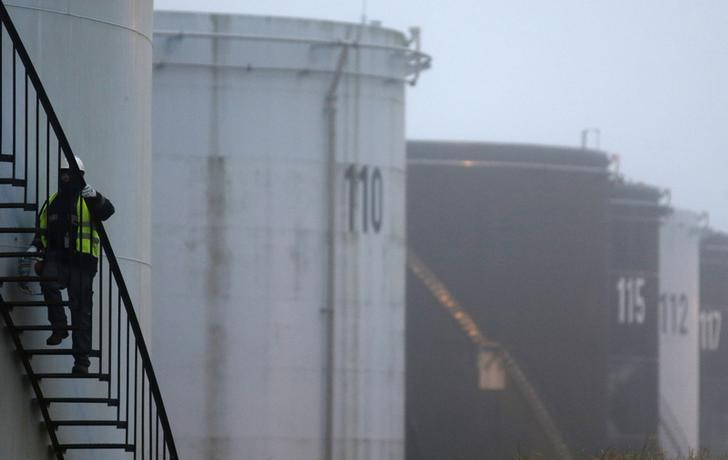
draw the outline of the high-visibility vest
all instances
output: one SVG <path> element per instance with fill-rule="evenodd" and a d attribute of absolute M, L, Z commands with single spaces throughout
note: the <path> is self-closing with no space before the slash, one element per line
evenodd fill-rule
<path fill-rule="evenodd" d="M 75 248 L 77 252 L 90 254 L 97 258 L 99 257 L 100 243 L 100 239 L 93 224 L 89 210 L 84 199 L 79 196 L 76 205 L 75 215 L 78 219 L 76 231 L 76 239 Z M 55 199 L 58 193 L 53 193 L 43 207 L 39 219 L 39 224 L 41 240 L 44 246 L 47 247 L 48 241 L 46 233 L 48 228 L 47 215 L 48 209 Z"/>

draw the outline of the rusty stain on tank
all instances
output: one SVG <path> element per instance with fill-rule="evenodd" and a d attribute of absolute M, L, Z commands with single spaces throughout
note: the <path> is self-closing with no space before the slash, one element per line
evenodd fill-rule
<path fill-rule="evenodd" d="M 220 154 L 219 137 L 219 82 L 220 78 L 217 65 L 212 70 L 213 91 L 210 113 L 209 151 L 212 155 L 207 159 L 206 184 L 206 202 L 207 234 L 205 238 L 207 258 L 205 288 L 206 305 L 200 307 L 206 310 L 206 345 L 205 416 L 208 434 L 206 443 L 207 459 L 214 460 L 231 458 L 229 450 L 229 438 L 224 434 L 227 428 L 223 416 L 225 412 L 225 388 L 224 371 L 227 366 L 226 340 L 226 316 L 227 301 L 230 295 L 230 282 L 231 262 L 228 244 L 226 240 L 225 224 L 227 220 L 226 185 L 226 158 Z M 212 61 L 218 64 L 220 53 L 220 41 L 216 39 L 212 41 Z M 227 22 L 225 17 L 212 15 L 215 32 L 226 29 L 219 22 Z"/>

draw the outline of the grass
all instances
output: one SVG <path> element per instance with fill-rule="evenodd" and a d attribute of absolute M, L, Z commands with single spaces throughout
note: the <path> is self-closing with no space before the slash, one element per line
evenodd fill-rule
<path fill-rule="evenodd" d="M 724 454 L 719 456 L 715 456 L 706 451 L 702 451 L 695 453 L 691 452 L 687 456 L 679 457 L 669 457 L 661 451 L 653 451 L 648 450 L 638 453 L 625 453 L 609 451 L 595 457 L 590 457 L 589 460 L 728 460 L 728 455 Z"/>
<path fill-rule="evenodd" d="M 577 456 L 573 460 L 728 460 L 728 454 L 713 455 L 707 451 L 702 451 L 695 453 L 691 453 L 686 456 L 680 457 L 669 457 L 658 449 L 647 448 L 640 452 L 621 452 L 614 450 L 608 450 L 596 456 Z M 513 457 L 513 460 L 553 460 L 546 456 L 539 454 L 529 454 L 527 455 L 519 454 Z"/>

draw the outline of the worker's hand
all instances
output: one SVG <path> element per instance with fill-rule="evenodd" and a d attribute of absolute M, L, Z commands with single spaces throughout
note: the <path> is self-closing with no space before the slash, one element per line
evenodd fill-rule
<path fill-rule="evenodd" d="M 86 185 L 81 191 L 81 195 L 85 198 L 92 198 L 96 197 L 97 193 L 95 189 L 89 185 Z"/>
<path fill-rule="evenodd" d="M 31 245 L 26 251 L 26 255 L 25 256 L 28 260 L 32 260 L 39 261 L 43 259 L 42 255 L 39 250 L 35 245 Z"/>

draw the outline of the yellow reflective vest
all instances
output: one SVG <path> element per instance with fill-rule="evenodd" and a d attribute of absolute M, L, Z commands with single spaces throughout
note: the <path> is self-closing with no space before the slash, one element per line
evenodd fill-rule
<path fill-rule="evenodd" d="M 76 239 L 75 248 L 77 252 L 89 254 L 98 259 L 100 248 L 100 239 L 93 224 L 89 210 L 84 199 L 79 196 L 76 205 L 75 215 L 77 220 L 76 227 Z M 56 198 L 57 193 L 53 193 L 43 207 L 39 217 L 39 226 L 42 245 L 47 248 L 48 242 L 47 234 L 48 226 L 47 210 Z"/>

